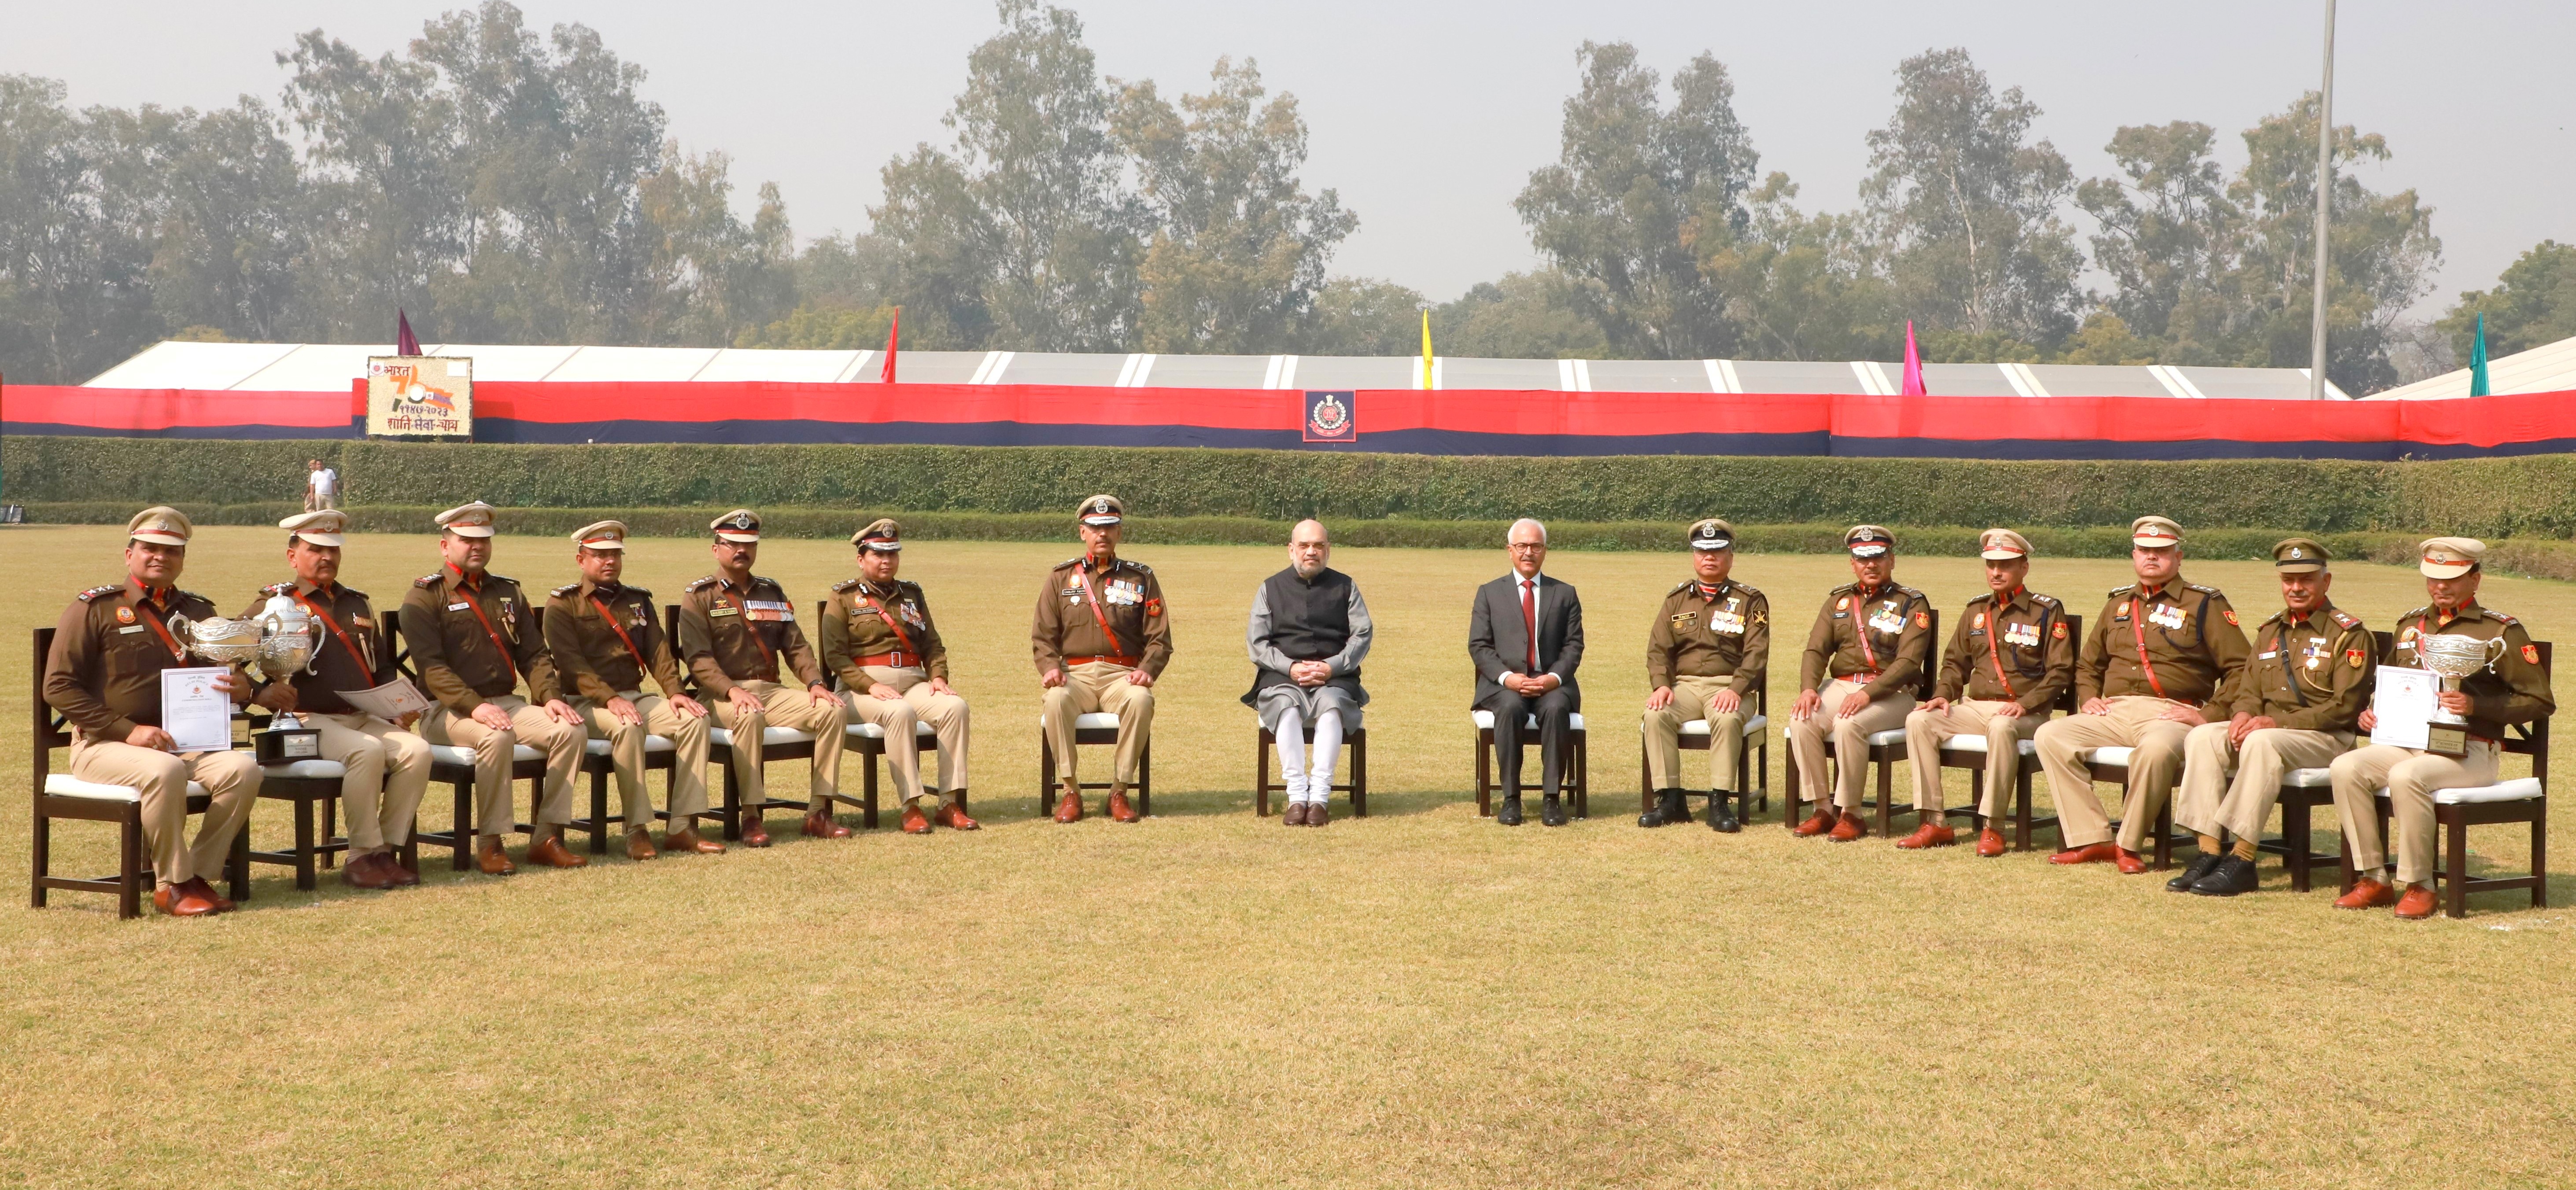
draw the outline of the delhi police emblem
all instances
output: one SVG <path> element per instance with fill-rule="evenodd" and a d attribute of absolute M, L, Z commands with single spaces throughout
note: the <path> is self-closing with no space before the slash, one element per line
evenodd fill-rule
<path fill-rule="evenodd" d="M 1311 391 L 1304 394 L 1303 440 L 1311 442 L 1347 442 L 1356 440 L 1355 391 Z"/>

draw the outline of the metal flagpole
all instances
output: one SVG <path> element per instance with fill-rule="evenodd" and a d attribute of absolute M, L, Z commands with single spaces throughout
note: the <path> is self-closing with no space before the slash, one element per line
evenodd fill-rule
<path fill-rule="evenodd" d="M 2332 112 L 2335 0 L 2325 0 L 2324 63 L 2319 119 L 2319 148 L 2317 190 L 2310 394 L 2312 401 L 2325 399 L 2327 344 L 2327 274 L 2329 258 L 2328 228 L 2332 179 Z"/>

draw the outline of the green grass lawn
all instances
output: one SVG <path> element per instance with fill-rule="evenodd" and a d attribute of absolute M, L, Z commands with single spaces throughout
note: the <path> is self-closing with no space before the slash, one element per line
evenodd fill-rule
<path fill-rule="evenodd" d="M 2489 894 L 2460 922 L 2332 912 L 2330 883 L 2298 895 L 2267 856 L 2262 893 L 2229 901 L 2164 894 L 2162 879 L 2003 858 L 1791 839 L 1771 813 L 1741 835 L 1633 827 L 1643 637 L 1658 600 L 1687 571 L 1684 555 L 1558 553 L 1548 569 L 1586 597 L 1594 817 L 1554 831 L 1475 818 L 1463 638 L 1470 591 L 1505 567 L 1502 551 L 1345 550 L 1381 627 L 1369 675 L 1374 817 L 1297 831 L 1251 816 L 1252 724 L 1240 630 L 1253 586 L 1285 561 L 1275 547 L 1140 547 L 1168 593 L 1178 649 L 1159 691 L 1156 816 L 1139 826 L 1035 819 L 1037 691 L 1024 636 L 1041 573 L 1074 545 L 916 544 L 904 574 L 926 584 L 976 716 L 975 835 L 793 837 L 770 850 L 484 879 L 428 863 L 424 887 L 387 894 L 294 890 L 287 869 L 263 868 L 246 911 L 206 921 L 116 921 L 110 897 L 57 893 L 53 909 L 0 913 L 6 1056 L 0 1103 L 0 1184 L 39 1186 L 1356 1186 L 2545 1185 L 2572 1179 L 2576 956 L 2565 911 Z M 0 532 L 29 596 L 0 617 L 19 643 L 83 588 L 120 577 L 117 528 L 29 526 Z M 1780 638 L 1772 689 L 1787 705 L 1806 624 L 1845 568 L 1837 557 L 1745 556 L 1737 576 L 1771 594 Z M 285 571 L 278 531 L 204 529 L 184 582 L 232 612 Z M 428 535 L 353 537 L 347 579 L 388 607 L 436 560 Z M 759 566 L 805 607 L 851 570 L 844 544 L 772 541 Z M 2337 603 L 2382 629 L 2423 597 L 2411 570 L 2347 565 Z M 2576 625 L 2576 586 L 2496 578 L 2486 600 L 2554 638 Z M 2037 560 L 2031 584 L 2090 616 L 2126 572 L 2118 562 Z M 667 599 L 710 566 L 702 542 L 637 540 L 628 576 Z M 568 541 L 502 537 L 493 567 L 540 591 L 573 577 Z M 1973 558 L 1906 558 L 1897 575 L 1953 611 L 1982 587 Z M 2250 624 L 2277 604 L 2267 565 L 2211 562 L 2184 574 L 2227 589 Z M 56 864 L 87 875 L 113 866 L 106 828 L 61 825 Z M 24 724 L 30 687 L 21 643 L 0 686 L 0 718 Z M 2528 858 L 2513 827 L 2474 835 L 2480 861 L 2518 871 Z M 287 837 L 283 804 L 263 803 L 251 826 L 264 847 Z M 0 836 L 0 874 L 23 888 L 26 840 Z M 25 734 L 11 734 L 0 780 L 26 789 Z"/>

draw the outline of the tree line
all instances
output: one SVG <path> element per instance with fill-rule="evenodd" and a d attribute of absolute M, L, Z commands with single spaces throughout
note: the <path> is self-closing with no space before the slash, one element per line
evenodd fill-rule
<path fill-rule="evenodd" d="M 429 341 L 843 348 L 878 347 L 898 306 L 907 348 L 1385 355 L 1416 350 L 1418 291 L 1329 269 L 1360 216 L 1302 178 L 1309 136 L 1294 95 L 1269 93 L 1253 60 L 1220 59 L 1195 93 L 1100 75 L 1076 13 L 1032 0 L 998 0 L 999 30 L 969 53 L 968 81 L 942 120 L 950 138 L 889 160 L 867 231 L 797 241 L 775 184 L 739 204 L 725 154 L 682 150 L 662 109 L 637 93 L 645 74 L 578 23 L 537 33 L 506 0 L 432 18 L 402 52 L 370 56 L 316 29 L 276 55 L 288 78 L 274 104 L 247 96 L 223 110 L 68 108 L 59 80 L 0 75 L 0 374 L 25 381 L 78 382 L 159 339 L 382 341 L 400 307 Z M 1929 360 L 2299 366 L 2308 363 L 2318 122 L 2313 93 L 2241 132 L 2247 163 L 2227 173 L 2211 126 L 2187 121 L 2116 129 L 2107 144 L 2117 174 L 2080 181 L 2051 142 L 2030 135 L 2040 109 L 2016 87 L 1998 88 L 1963 49 L 1930 50 L 1898 65 L 1891 117 L 1865 137 L 1871 167 L 1854 210 L 1804 210 L 1788 175 L 1763 171 L 1725 64 L 1705 52 L 1664 79 L 1629 43 L 1583 44 L 1556 161 L 1533 170 L 1514 204 L 1546 266 L 1485 282 L 1432 311 L 1444 354 L 1503 357 L 1889 359 L 1912 319 Z M 2545 241 L 2429 327 L 2406 322 L 2441 259 L 2430 210 L 2413 191 L 2374 193 L 2343 167 L 2390 157 L 2384 138 L 2337 126 L 2328 283 L 2329 376 L 2354 393 L 2452 366 L 2481 311 L 2498 354 L 2576 333 L 2576 248 Z"/>

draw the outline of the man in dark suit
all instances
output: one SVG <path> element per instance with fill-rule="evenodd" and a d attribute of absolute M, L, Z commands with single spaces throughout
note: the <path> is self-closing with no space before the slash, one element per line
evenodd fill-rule
<path fill-rule="evenodd" d="M 1497 818 L 1506 827 L 1521 824 L 1520 742 L 1525 716 L 1537 720 L 1542 752 L 1544 798 L 1541 821 L 1548 826 L 1562 826 L 1567 819 L 1559 795 L 1569 717 L 1580 709 L 1580 693 L 1574 677 L 1584 648 L 1581 608 L 1575 588 L 1540 574 L 1546 554 L 1546 530 L 1540 522 L 1526 518 L 1513 523 L 1506 538 L 1513 572 L 1480 587 L 1473 603 L 1468 649 L 1478 674 L 1474 707 L 1493 713 L 1496 756 L 1505 797 Z"/>

